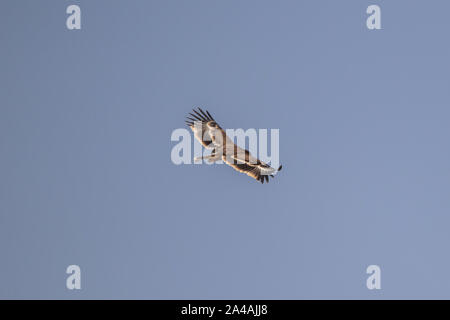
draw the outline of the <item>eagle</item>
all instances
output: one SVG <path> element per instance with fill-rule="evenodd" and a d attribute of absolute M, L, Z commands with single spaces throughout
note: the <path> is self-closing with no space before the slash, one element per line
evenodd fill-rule
<path fill-rule="evenodd" d="M 212 149 L 211 154 L 207 156 L 198 157 L 193 160 L 197 161 L 203 159 L 213 162 L 217 161 L 221 159 L 227 164 L 239 172 L 244 173 L 262 183 L 269 182 L 269 176 L 273 178 L 277 172 L 282 169 L 282 165 L 275 169 L 250 154 L 248 150 L 238 147 L 226 134 L 207 110 L 204 112 L 199 106 L 197 110 L 193 109 L 193 113 L 190 112 L 187 117 L 186 123 L 192 130 L 196 139 L 207 149 Z"/>

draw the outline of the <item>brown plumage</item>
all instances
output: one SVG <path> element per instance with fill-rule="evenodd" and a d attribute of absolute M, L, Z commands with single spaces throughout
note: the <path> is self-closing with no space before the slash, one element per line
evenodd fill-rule
<path fill-rule="evenodd" d="M 191 128 L 194 133 L 195 138 L 207 149 L 212 149 L 211 155 L 202 157 L 196 160 L 205 159 L 214 162 L 221 159 L 227 164 L 239 172 L 244 173 L 262 183 L 269 182 L 269 176 L 273 178 L 276 173 L 282 169 L 281 164 L 277 170 L 267 164 L 252 156 L 249 151 L 239 147 L 227 136 L 225 132 L 216 122 L 209 112 L 198 108 L 198 110 L 193 109 L 193 113 L 189 113 L 186 121 L 187 125 Z"/>

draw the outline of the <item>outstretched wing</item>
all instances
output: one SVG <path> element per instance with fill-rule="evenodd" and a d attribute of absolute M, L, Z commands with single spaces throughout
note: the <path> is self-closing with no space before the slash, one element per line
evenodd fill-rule
<path fill-rule="evenodd" d="M 198 111 L 193 109 L 194 114 L 189 112 L 190 117 L 185 117 L 189 120 L 186 120 L 187 125 L 189 126 L 194 133 L 195 138 L 206 148 L 212 149 L 214 147 L 210 130 L 207 125 L 207 122 L 211 121 L 215 121 L 211 115 L 208 111 L 204 112 L 199 106 Z"/>
<path fill-rule="evenodd" d="M 205 148 L 212 149 L 218 148 L 221 152 L 225 152 L 222 156 L 223 161 L 237 171 L 244 173 L 262 183 L 269 182 L 269 176 L 273 177 L 277 172 L 281 170 L 282 166 L 277 169 L 273 168 L 267 164 L 252 156 L 248 151 L 238 147 L 227 137 L 225 131 L 221 129 L 214 119 L 208 111 L 203 111 L 199 106 L 198 110 L 193 109 L 193 113 L 189 113 L 186 122 L 193 132 L 195 137 Z"/>
<path fill-rule="evenodd" d="M 235 154 L 230 157 L 223 156 L 223 160 L 237 171 L 244 173 L 262 183 L 264 183 L 264 181 L 269 182 L 269 176 L 273 178 L 275 173 L 281 170 L 282 166 L 280 166 L 277 170 L 257 159 L 256 164 L 254 161 L 250 161 L 250 157 L 248 152 L 246 149 L 244 158 L 239 154 Z"/>

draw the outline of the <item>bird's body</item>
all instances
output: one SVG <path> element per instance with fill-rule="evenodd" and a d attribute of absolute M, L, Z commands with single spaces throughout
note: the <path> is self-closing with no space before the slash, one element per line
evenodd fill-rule
<path fill-rule="evenodd" d="M 222 159 L 226 163 L 238 171 L 246 174 L 262 183 L 269 181 L 269 176 L 273 177 L 277 172 L 281 170 L 282 166 L 277 169 L 275 169 L 251 155 L 249 151 L 238 146 L 227 136 L 225 132 L 215 121 L 208 111 L 205 112 L 198 107 L 198 111 L 192 110 L 196 114 L 190 113 L 191 117 L 187 117 L 187 123 L 194 133 L 195 138 L 207 149 L 212 149 L 211 155 L 199 158 L 214 162 Z"/>

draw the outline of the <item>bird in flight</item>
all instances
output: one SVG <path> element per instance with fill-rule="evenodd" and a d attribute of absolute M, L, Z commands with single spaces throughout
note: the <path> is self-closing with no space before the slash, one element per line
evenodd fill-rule
<path fill-rule="evenodd" d="M 206 148 L 212 150 L 210 155 L 200 157 L 193 159 L 196 161 L 203 159 L 213 162 L 217 161 L 221 159 L 227 164 L 237 171 L 244 173 L 262 183 L 269 182 L 269 176 L 273 178 L 276 173 L 282 169 L 281 164 L 277 170 L 257 158 L 251 155 L 249 151 L 239 147 L 227 136 L 225 132 L 217 123 L 208 111 L 203 111 L 199 106 L 198 110 L 193 109 L 193 113 L 189 113 L 190 117 L 188 116 L 186 121 L 187 125 L 191 128 L 194 133 L 195 138 Z"/>

